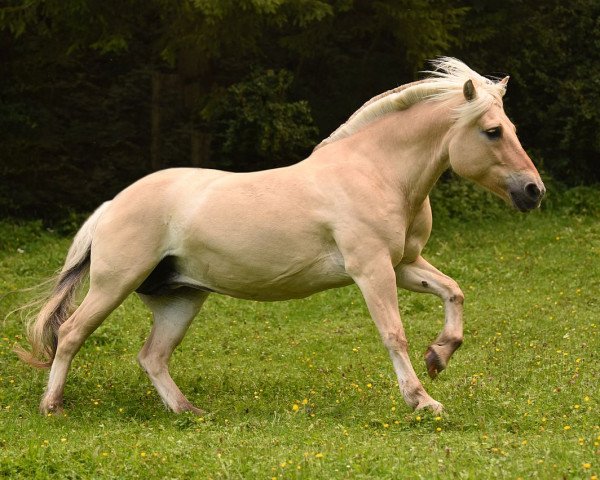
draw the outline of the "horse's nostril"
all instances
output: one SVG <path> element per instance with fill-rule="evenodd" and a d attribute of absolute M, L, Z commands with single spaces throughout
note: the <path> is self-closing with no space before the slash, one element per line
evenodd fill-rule
<path fill-rule="evenodd" d="M 538 186 L 534 183 L 530 183 L 525 186 L 525 191 L 528 197 L 532 199 L 536 200 L 541 197 L 540 196 L 541 192 Z"/>

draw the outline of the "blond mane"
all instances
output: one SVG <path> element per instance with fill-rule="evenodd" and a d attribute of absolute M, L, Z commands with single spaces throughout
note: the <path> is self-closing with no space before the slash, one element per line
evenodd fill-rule
<path fill-rule="evenodd" d="M 316 150 L 328 144 L 350 136 L 376 120 L 392 112 L 404 110 L 421 101 L 429 101 L 450 102 L 459 96 L 466 101 L 454 108 L 454 115 L 456 122 L 461 124 L 473 122 L 483 114 L 491 105 L 495 101 L 502 103 L 502 98 L 506 90 L 506 84 L 501 82 L 493 81 L 480 75 L 458 59 L 447 57 L 442 57 L 431 62 L 435 70 L 424 72 L 430 75 L 428 78 L 395 88 L 374 97 L 361 106 L 348 120 L 334 131 L 331 135 L 316 146 Z M 477 93 L 476 97 L 467 102 L 463 94 L 463 86 L 467 80 L 472 80 Z"/>

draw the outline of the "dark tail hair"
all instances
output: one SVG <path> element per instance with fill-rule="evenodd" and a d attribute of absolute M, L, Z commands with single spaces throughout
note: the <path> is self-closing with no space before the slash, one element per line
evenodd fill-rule
<path fill-rule="evenodd" d="M 105 201 L 88 219 L 77 233 L 67 255 L 64 266 L 56 278 L 55 285 L 49 296 L 45 300 L 43 306 L 37 315 L 29 325 L 27 338 L 31 346 L 31 351 L 26 350 L 19 346 L 15 347 L 14 351 L 22 361 L 38 368 L 47 368 L 51 366 L 56 352 L 59 327 L 69 318 L 75 307 L 75 293 L 89 272 L 92 238 L 99 219 L 110 203 Z"/>

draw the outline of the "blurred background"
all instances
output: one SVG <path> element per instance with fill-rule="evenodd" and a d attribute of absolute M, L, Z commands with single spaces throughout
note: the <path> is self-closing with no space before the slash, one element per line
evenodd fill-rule
<path fill-rule="evenodd" d="M 600 183 L 600 2 L 596 0 L 528 0 L 330 0 L 2 0 L 0 8 L 0 216 L 41 219 L 49 224 L 91 210 L 146 173 L 169 167 L 188 166 L 247 171 L 287 165 L 299 161 L 373 95 L 420 78 L 428 60 L 441 55 L 457 56 L 478 72 L 497 77 L 511 75 L 505 107 L 517 127 L 521 141 L 547 179 L 562 190 Z M 451 185 L 450 175 L 442 180 Z"/>

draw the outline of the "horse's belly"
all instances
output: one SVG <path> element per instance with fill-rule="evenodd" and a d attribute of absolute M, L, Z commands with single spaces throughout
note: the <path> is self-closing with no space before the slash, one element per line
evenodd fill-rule
<path fill-rule="evenodd" d="M 344 286 L 353 283 L 344 268 L 340 252 L 332 251 L 313 256 L 301 257 L 276 253 L 277 249 L 273 247 L 268 253 L 264 250 L 249 252 L 242 256 L 226 255 L 208 250 L 201 252 L 197 251 L 186 257 L 179 268 L 182 274 L 193 279 L 209 290 L 239 298 L 270 301 L 305 297 L 322 290 Z"/>

